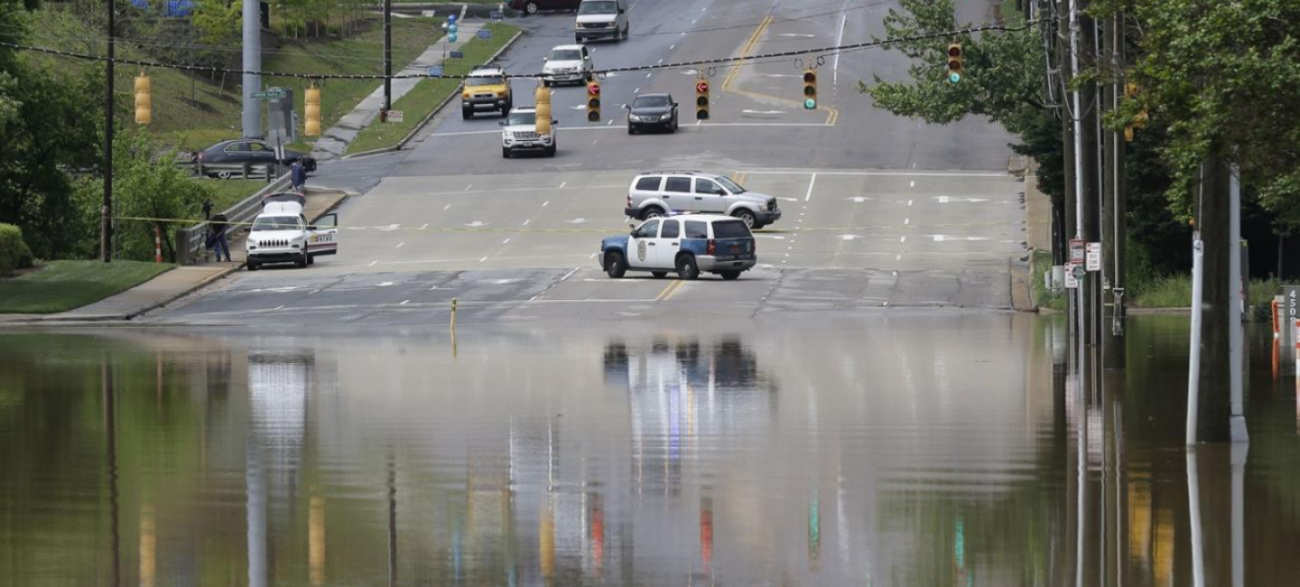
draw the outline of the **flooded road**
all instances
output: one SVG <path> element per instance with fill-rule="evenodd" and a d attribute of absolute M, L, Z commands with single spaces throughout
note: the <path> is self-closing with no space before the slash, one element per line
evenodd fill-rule
<path fill-rule="evenodd" d="M 1108 372 L 1102 392 L 1080 393 L 1065 374 L 1064 322 L 1027 315 L 943 312 L 844 319 L 833 325 L 651 328 L 626 332 L 514 328 L 462 330 L 454 345 L 442 330 L 257 332 L 154 329 L 0 333 L 0 585 L 1115 585 L 1292 585 L 1300 575 L 1300 420 L 1295 379 L 1274 379 L 1267 339 L 1251 347 L 1248 396 L 1249 451 L 1204 446 L 1189 456 L 1182 443 L 1186 380 L 1187 319 L 1173 315 L 1131 318 L 1127 372 Z"/>

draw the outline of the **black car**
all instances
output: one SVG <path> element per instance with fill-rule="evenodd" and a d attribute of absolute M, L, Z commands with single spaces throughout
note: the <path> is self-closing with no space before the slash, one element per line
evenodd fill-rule
<path fill-rule="evenodd" d="M 507 4 L 511 9 L 522 11 L 525 15 L 535 14 L 542 10 L 577 10 L 582 0 L 509 0 Z"/>
<path fill-rule="evenodd" d="M 671 94 L 642 94 L 637 97 L 632 104 L 625 106 L 628 110 L 628 134 L 634 134 L 641 130 L 665 130 L 669 132 L 675 132 L 678 127 L 678 104 L 673 99 Z"/>
<path fill-rule="evenodd" d="M 276 162 L 275 147 L 262 140 L 252 139 L 233 139 L 222 141 L 206 149 L 193 153 L 191 157 L 193 163 L 203 163 L 205 175 L 225 179 L 242 174 L 242 165 L 246 162 L 258 167 L 260 173 L 261 166 Z M 287 166 L 301 159 L 307 172 L 315 172 L 317 164 L 316 160 L 306 153 L 285 149 L 283 165 Z"/>

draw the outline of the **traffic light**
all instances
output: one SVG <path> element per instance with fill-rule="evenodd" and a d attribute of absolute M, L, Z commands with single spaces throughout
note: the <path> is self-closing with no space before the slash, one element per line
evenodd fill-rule
<path fill-rule="evenodd" d="M 135 78 L 134 83 L 135 109 L 135 120 L 137 124 L 150 124 L 152 119 L 151 112 L 151 82 L 149 77 L 143 71 L 141 74 Z"/>
<path fill-rule="evenodd" d="M 1125 141 L 1130 143 L 1133 139 L 1135 134 L 1135 129 L 1143 128 L 1148 118 L 1148 114 L 1145 107 L 1136 114 L 1134 119 L 1124 130 Z M 1138 88 L 1137 84 L 1130 82 L 1125 85 L 1125 96 L 1126 100 L 1134 100 L 1137 98 Z"/>
<path fill-rule="evenodd" d="M 963 74 L 963 49 L 961 43 L 949 43 L 947 52 L 948 56 L 947 61 L 948 81 L 953 84 L 957 84 L 961 81 Z"/>
<path fill-rule="evenodd" d="M 313 85 L 306 89 L 304 98 L 305 104 L 305 114 L 306 118 L 304 128 L 304 134 L 307 136 L 319 136 L 321 132 L 320 109 L 320 89 Z"/>
<path fill-rule="evenodd" d="M 803 77 L 803 82 L 804 108 L 807 110 L 815 110 L 817 107 L 817 75 L 814 69 L 810 68 L 805 70 Z"/>
<path fill-rule="evenodd" d="M 705 120 L 709 119 L 710 115 L 709 83 L 706 79 L 700 78 L 695 85 L 696 93 L 696 116 L 697 120 Z"/>
<path fill-rule="evenodd" d="M 600 97 L 600 83 L 593 78 L 587 82 L 587 118 L 589 122 L 599 122 L 601 118 L 600 108 L 601 104 Z"/>
<path fill-rule="evenodd" d="M 550 135 L 552 117 L 551 110 L 551 91 L 543 84 L 538 84 L 535 93 L 535 101 L 536 105 L 535 118 L 536 131 L 541 135 Z"/>

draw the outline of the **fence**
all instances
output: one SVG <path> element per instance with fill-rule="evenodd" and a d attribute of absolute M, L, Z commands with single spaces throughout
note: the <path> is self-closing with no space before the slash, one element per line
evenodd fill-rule
<path fill-rule="evenodd" d="M 250 196 L 221 212 L 231 224 L 224 229 L 228 239 L 240 231 L 247 231 L 247 223 L 251 222 L 261 210 L 263 197 L 269 194 L 284 191 L 290 184 L 290 175 L 286 173 L 269 182 L 265 187 Z M 204 262 L 206 258 L 206 240 L 209 223 L 205 222 L 188 227 L 176 228 L 177 262 L 183 265 L 191 265 Z"/>

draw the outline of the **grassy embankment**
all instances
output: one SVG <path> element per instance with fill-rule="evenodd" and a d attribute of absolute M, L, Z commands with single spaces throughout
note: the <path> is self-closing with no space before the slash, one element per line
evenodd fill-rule
<path fill-rule="evenodd" d="M 1191 279 L 1189 274 L 1138 278 L 1130 272 L 1128 297 L 1131 308 L 1188 308 L 1191 304 Z M 1044 275 L 1053 265 L 1050 251 L 1034 251 L 1032 262 L 1033 296 L 1038 307 L 1064 311 L 1066 304 L 1065 292 L 1052 292 L 1045 286 Z M 1268 304 L 1281 283 L 1275 279 L 1252 279 L 1248 291 L 1248 306 L 1255 307 Z"/>
<path fill-rule="evenodd" d="M 393 104 L 393 109 L 404 112 L 403 123 L 376 123 L 361 131 L 349 146 L 348 153 L 355 153 L 393 146 L 411 131 L 440 103 L 459 88 L 460 80 L 443 78 L 439 79 L 423 79 L 409 92 Z M 468 73 L 471 68 L 483 64 L 517 33 L 518 28 L 510 25 L 494 23 L 487 25 L 487 29 L 492 31 L 492 38 L 488 40 L 474 38 L 463 47 L 464 58 L 456 60 L 447 60 L 444 65 L 444 75 L 462 75 Z"/>
<path fill-rule="evenodd" d="M 134 261 L 117 261 L 107 264 L 97 260 L 81 261 L 53 261 L 34 271 L 12 278 L 0 279 L 0 313 L 53 313 L 66 311 L 90 304 L 140 284 L 173 267 L 173 265 Z"/>

